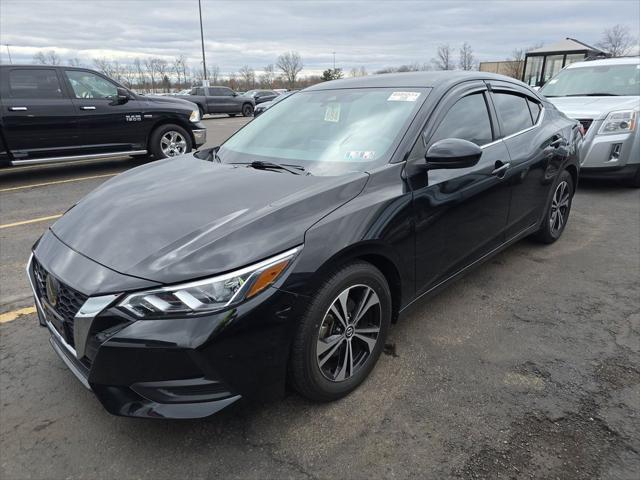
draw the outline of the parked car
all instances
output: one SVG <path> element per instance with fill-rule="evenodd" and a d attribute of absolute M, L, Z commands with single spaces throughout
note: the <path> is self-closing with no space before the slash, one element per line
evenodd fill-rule
<path fill-rule="evenodd" d="M 638 125 L 640 113 L 640 57 L 606 59 L 573 63 L 548 82 L 541 91 L 556 107 L 571 117 L 579 120 L 585 132 L 585 137 L 580 156 L 582 168 L 581 173 L 583 177 L 624 179 L 633 186 L 640 187 L 640 129 Z"/>
<path fill-rule="evenodd" d="M 0 166 L 6 166 L 94 158 L 107 158 L 126 155 L 153 155 L 156 159 L 184 154 L 206 142 L 206 128 L 200 121 L 200 115 L 196 105 L 169 97 L 148 97 L 134 93 L 106 76 L 88 69 L 60 66 L 0 65 Z"/>
<path fill-rule="evenodd" d="M 250 97 L 254 100 L 256 105 L 274 100 L 280 94 L 272 90 L 267 90 L 253 89 L 255 90 L 250 90 L 244 93 L 244 96 Z"/>
<path fill-rule="evenodd" d="M 255 105 L 253 98 L 238 94 L 228 87 L 220 86 L 215 86 L 211 87 L 196 87 L 192 88 L 189 95 L 179 95 L 175 97 L 188 100 L 196 104 L 200 110 L 200 115 L 211 114 L 227 114 L 230 116 L 241 114 L 246 117 L 252 115 Z"/>
<path fill-rule="evenodd" d="M 277 96 L 271 101 L 263 102 L 257 105 L 254 110 L 254 117 L 258 116 L 276 104 L 288 97 L 296 91 L 291 91 L 289 92 L 283 93 Z"/>
<path fill-rule="evenodd" d="M 208 416 L 242 398 L 263 398 L 282 394 L 287 381 L 301 394 L 318 402 L 338 399 L 356 388 L 370 374 L 384 346 L 390 326 L 412 304 L 427 297 L 521 238 L 531 235 L 546 244 L 558 240 L 567 224 L 579 171 L 577 152 L 580 126 L 523 83 L 499 75 L 476 72 L 418 72 L 354 78 L 321 83 L 295 94 L 268 114 L 254 119 L 219 147 L 129 170 L 99 187 L 63 215 L 35 244 L 28 268 L 40 322 L 50 331 L 53 348 L 83 384 L 91 388 L 109 412 L 119 415 L 155 418 L 188 418 Z"/>

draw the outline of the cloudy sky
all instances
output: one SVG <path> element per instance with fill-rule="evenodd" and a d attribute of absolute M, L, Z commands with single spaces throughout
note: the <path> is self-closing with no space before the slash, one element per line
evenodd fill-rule
<path fill-rule="evenodd" d="M 222 73 L 234 72 L 246 64 L 258 70 L 275 60 L 283 51 L 296 50 L 303 56 L 306 73 L 313 73 L 332 66 L 334 50 L 337 66 L 346 70 L 363 65 L 370 72 L 383 67 L 418 62 L 429 62 L 439 44 L 448 43 L 456 49 L 465 41 L 469 42 L 478 60 L 499 60 L 507 58 L 514 49 L 540 43 L 550 43 L 570 36 L 591 44 L 597 42 L 604 28 L 617 24 L 626 25 L 635 37 L 640 36 L 640 3 L 636 0 L 597 1 L 434 1 L 370 0 L 354 1 L 322 0 L 255 1 L 251 0 L 202 0 L 207 63 L 218 65 Z M 54 49 L 64 58 L 76 57 L 89 67 L 95 57 L 130 59 L 137 57 L 160 56 L 169 60 L 183 53 L 195 67 L 201 60 L 197 0 L 0 0 L 0 62 L 8 62 L 7 43 L 14 63 L 30 63 L 36 51 Z"/>

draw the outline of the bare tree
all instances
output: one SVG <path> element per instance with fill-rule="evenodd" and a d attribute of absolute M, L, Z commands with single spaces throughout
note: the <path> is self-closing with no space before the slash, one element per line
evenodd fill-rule
<path fill-rule="evenodd" d="M 297 77 L 303 67 L 303 63 L 302 58 L 298 52 L 291 51 L 283 54 L 278 57 L 276 65 L 282 72 L 283 77 L 287 81 L 289 88 L 294 89 Z"/>
<path fill-rule="evenodd" d="M 454 66 L 452 56 L 452 51 L 451 47 L 447 43 L 442 45 L 438 46 L 437 53 L 437 57 L 431 60 L 434 66 L 437 70 L 453 70 Z"/>
<path fill-rule="evenodd" d="M 595 45 L 613 57 L 618 57 L 626 55 L 629 51 L 634 42 L 634 41 L 629 32 L 629 27 L 618 24 L 610 28 L 604 30 L 602 34 L 601 41 Z"/>
<path fill-rule="evenodd" d="M 114 77 L 114 65 L 110 59 L 104 58 L 94 58 L 93 60 L 94 66 L 97 70 L 105 75 L 110 77 Z"/>
<path fill-rule="evenodd" d="M 245 87 L 248 90 L 254 88 L 255 84 L 255 71 L 247 65 L 245 65 L 240 68 L 239 72 L 239 76 L 241 77 Z"/>
<path fill-rule="evenodd" d="M 542 47 L 542 43 L 537 43 L 525 48 L 517 48 L 513 50 L 511 56 L 506 60 L 510 63 L 505 64 L 505 75 L 515 78 L 519 80 L 522 79 L 524 64 L 525 57 L 527 52 L 537 49 Z"/>
<path fill-rule="evenodd" d="M 459 51 L 459 69 L 467 71 L 476 69 L 477 62 L 473 54 L 472 46 L 465 41 Z"/>
<path fill-rule="evenodd" d="M 350 70 L 349 75 L 351 77 L 360 77 L 367 76 L 367 72 L 365 67 L 363 66 L 362 66 L 358 68 L 355 67 Z"/>
<path fill-rule="evenodd" d="M 212 84 L 214 85 L 218 84 L 220 77 L 220 69 L 218 65 L 212 65 L 208 76 L 211 80 Z"/>
<path fill-rule="evenodd" d="M 33 55 L 33 63 L 52 65 L 59 65 L 62 63 L 62 59 L 54 50 L 50 50 L 46 52 L 40 51 Z"/>
<path fill-rule="evenodd" d="M 168 78 L 167 73 L 169 69 L 169 64 L 165 59 L 159 58 L 155 58 L 155 69 L 158 75 L 160 80 L 163 84 L 167 93 L 169 91 Z"/>
<path fill-rule="evenodd" d="M 155 94 L 155 82 L 157 70 L 157 58 L 151 57 L 147 57 L 144 61 L 144 65 L 149 76 L 151 81 L 151 91 Z"/>
<path fill-rule="evenodd" d="M 81 62 L 79 58 L 75 57 L 73 58 L 69 58 L 67 62 L 69 66 L 75 67 L 79 67 L 81 66 Z"/>
<path fill-rule="evenodd" d="M 177 84 L 181 84 L 182 75 L 184 71 L 184 67 L 186 62 L 186 57 L 182 54 L 174 58 L 172 67 L 177 77 Z M 186 84 L 186 74 L 184 77 L 184 81 Z"/>
<path fill-rule="evenodd" d="M 273 64 L 266 65 L 263 70 L 263 74 L 260 77 L 260 82 L 264 87 L 271 88 L 273 87 L 273 83 L 275 79 L 275 68 Z"/>
<path fill-rule="evenodd" d="M 137 79 L 137 84 L 138 84 L 140 88 L 144 89 L 146 81 L 146 77 L 144 72 L 142 63 L 140 59 L 141 58 L 135 58 L 133 64 L 135 71 Z"/>
<path fill-rule="evenodd" d="M 237 79 L 237 75 L 233 72 L 229 74 L 229 78 L 228 83 L 230 88 L 234 90 L 236 90 L 238 85 Z"/>

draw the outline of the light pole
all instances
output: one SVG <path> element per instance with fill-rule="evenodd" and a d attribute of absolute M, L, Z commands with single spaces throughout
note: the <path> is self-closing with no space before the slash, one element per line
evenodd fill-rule
<path fill-rule="evenodd" d="M 12 64 L 12 60 L 9 47 L 11 45 L 7 44 L 6 43 L 6 47 L 10 63 L 11 64 Z"/>
<path fill-rule="evenodd" d="M 199 12 L 200 27 L 201 37 L 202 59 L 203 67 L 203 82 L 204 86 L 208 86 L 207 70 L 206 66 L 205 51 L 204 41 L 203 28 L 202 19 L 201 0 L 198 0 Z"/>

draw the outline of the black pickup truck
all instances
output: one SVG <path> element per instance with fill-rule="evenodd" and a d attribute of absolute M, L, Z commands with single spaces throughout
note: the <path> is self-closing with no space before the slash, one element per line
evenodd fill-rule
<path fill-rule="evenodd" d="M 206 143 L 206 127 L 200 122 L 201 116 L 197 106 L 187 101 L 168 97 L 153 97 L 136 94 L 106 76 L 88 69 L 58 66 L 40 66 L 0 65 L 0 166 L 18 165 L 73 160 L 88 158 L 107 158 L 126 155 L 152 155 L 157 159 L 183 154 Z"/>
<path fill-rule="evenodd" d="M 208 114 L 227 114 L 231 117 L 241 113 L 245 117 L 253 115 L 254 108 L 256 103 L 254 99 L 248 96 L 240 95 L 228 87 L 220 86 L 203 87 L 193 87 L 188 95 L 177 95 L 173 97 L 187 100 L 196 104 L 200 110 L 201 115 Z"/>

